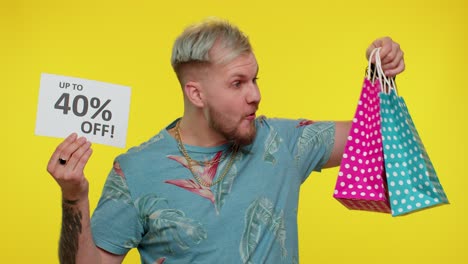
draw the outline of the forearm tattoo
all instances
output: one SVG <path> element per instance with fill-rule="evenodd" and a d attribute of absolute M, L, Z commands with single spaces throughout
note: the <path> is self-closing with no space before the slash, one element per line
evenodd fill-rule
<path fill-rule="evenodd" d="M 79 235 L 82 231 L 82 213 L 75 206 L 79 200 L 70 201 L 72 200 L 63 200 L 62 207 L 62 224 L 61 235 L 59 245 L 59 257 L 60 263 L 75 264 L 78 247 L 78 243 Z"/>

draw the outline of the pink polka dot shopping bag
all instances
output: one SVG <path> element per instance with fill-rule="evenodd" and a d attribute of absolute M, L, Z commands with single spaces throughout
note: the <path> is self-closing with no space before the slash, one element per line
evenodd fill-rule
<path fill-rule="evenodd" d="M 333 196 L 349 209 L 372 211 L 390 213 L 390 208 L 386 186 L 384 167 L 384 161 L 381 131 L 380 107 L 379 94 L 381 90 L 381 86 L 379 80 L 371 81 L 370 66 L 369 66 L 367 76 L 364 81 L 360 97 L 346 144 L 339 171 Z M 371 56 L 375 55 L 374 51 Z"/>

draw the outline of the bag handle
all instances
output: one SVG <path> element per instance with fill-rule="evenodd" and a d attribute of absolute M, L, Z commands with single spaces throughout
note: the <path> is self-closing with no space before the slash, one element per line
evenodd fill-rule
<path fill-rule="evenodd" d="M 382 68 L 382 62 L 380 59 L 380 48 L 376 48 L 372 51 L 371 55 L 375 52 L 374 57 L 375 55 L 375 69 L 374 76 L 377 75 L 379 79 L 381 86 L 381 92 L 388 94 L 393 90 L 397 96 L 398 92 L 396 87 L 395 78 L 388 78 L 385 74 Z M 369 56 L 369 68 L 371 64 L 371 56 Z"/>
<path fill-rule="evenodd" d="M 372 50 L 370 55 L 369 55 L 367 71 L 367 79 L 374 83 L 376 77 L 377 71 L 375 68 L 373 72 L 372 71 L 373 75 L 371 77 L 372 62 L 371 64 L 372 58 L 374 58 L 375 57 L 377 52 L 378 52 L 380 48 L 376 48 Z"/>
<path fill-rule="evenodd" d="M 382 68 L 380 56 L 380 51 L 381 47 L 374 49 L 369 57 L 368 76 L 370 76 L 370 70 L 372 58 L 374 55 L 375 59 L 375 68 L 373 80 L 374 79 L 376 74 L 381 84 L 381 92 L 388 94 L 393 90 L 398 96 L 396 85 L 394 78 L 387 78 Z"/>
<path fill-rule="evenodd" d="M 367 76 L 368 80 L 371 80 L 373 84 L 374 83 L 376 78 L 380 81 L 381 89 L 382 92 L 386 92 L 388 87 L 390 86 L 390 83 L 384 74 L 382 68 L 381 69 L 380 51 L 381 47 L 373 49 L 369 57 L 369 64 L 367 68 Z M 371 62 L 374 57 L 374 67 L 371 66 L 373 66 Z M 372 68 L 373 72 L 371 73 Z"/>

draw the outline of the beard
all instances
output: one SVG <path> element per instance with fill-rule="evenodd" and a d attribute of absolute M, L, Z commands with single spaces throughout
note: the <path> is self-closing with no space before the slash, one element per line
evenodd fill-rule
<path fill-rule="evenodd" d="M 254 141 L 256 134 L 256 129 L 254 120 L 249 124 L 250 128 L 247 132 L 243 133 L 240 130 L 240 126 L 243 119 L 237 120 L 233 120 L 229 118 L 221 112 L 216 110 L 211 107 L 208 107 L 208 123 L 211 128 L 220 134 L 228 140 L 239 146 L 245 146 L 250 144 Z"/>

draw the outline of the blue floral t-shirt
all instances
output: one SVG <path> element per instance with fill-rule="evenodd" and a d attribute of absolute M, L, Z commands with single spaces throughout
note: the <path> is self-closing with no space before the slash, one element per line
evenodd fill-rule
<path fill-rule="evenodd" d="M 191 158 L 200 162 L 190 166 L 178 147 L 177 142 L 166 130 L 174 126 L 177 120 L 148 141 L 117 158 L 105 184 L 101 198 L 92 218 L 92 233 L 97 246 L 109 252 L 120 255 L 125 254 L 133 247 L 139 250 L 142 263 L 217 263 L 221 260 L 225 263 L 298 263 L 297 205 L 300 185 L 313 170 L 319 171 L 328 160 L 334 143 L 335 125 L 331 122 L 314 122 L 306 120 L 272 119 L 258 117 L 256 121 L 257 133 L 254 142 L 235 151 L 229 144 L 207 148 L 184 145 Z M 202 186 L 190 170 L 191 166 L 195 176 L 207 183 L 217 183 L 210 187 Z"/>

